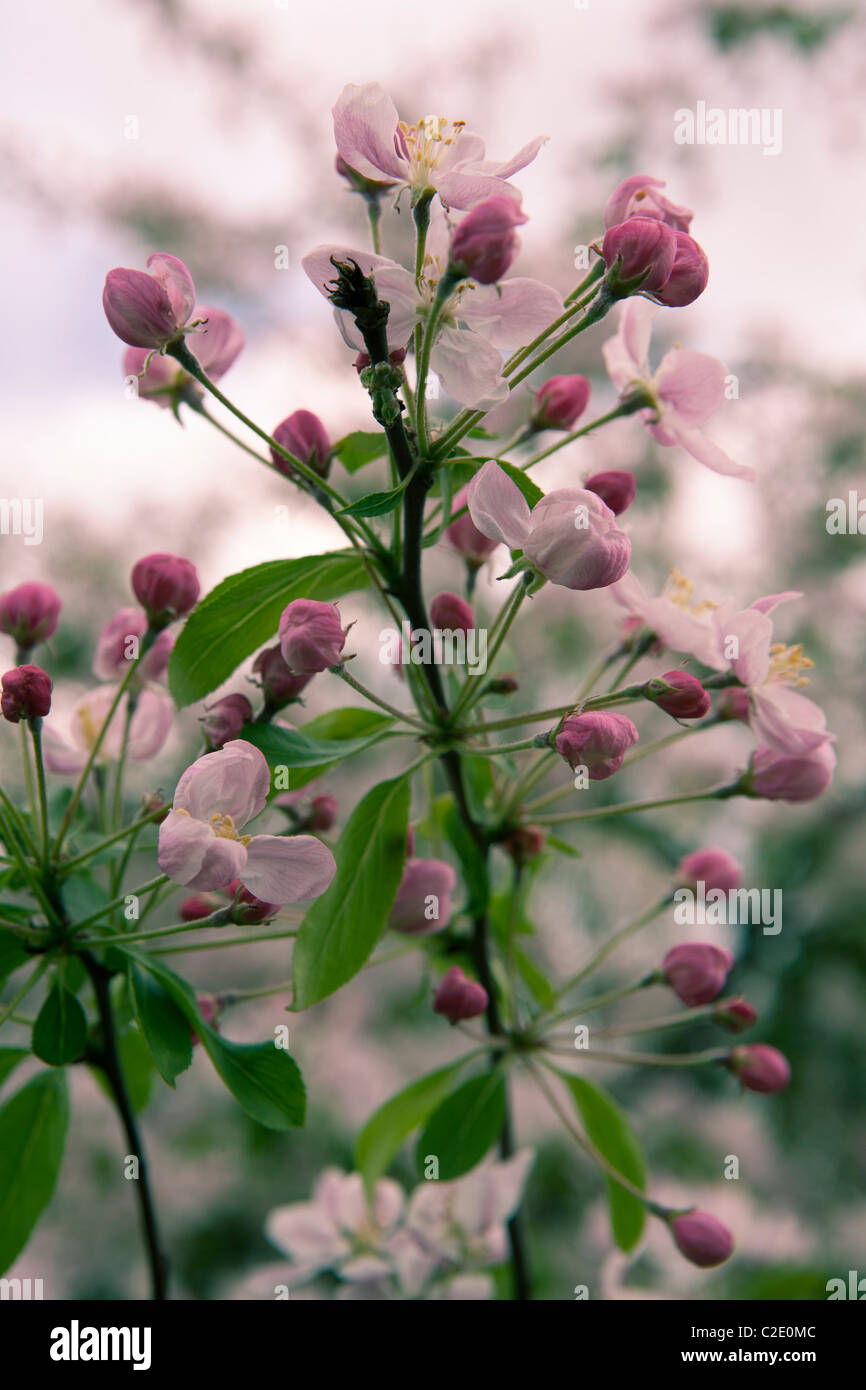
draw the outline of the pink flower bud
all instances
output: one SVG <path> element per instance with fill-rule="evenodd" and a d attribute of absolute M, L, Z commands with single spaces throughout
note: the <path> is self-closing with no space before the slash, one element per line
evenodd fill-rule
<path fill-rule="evenodd" d="M 353 361 L 353 365 L 359 375 L 365 369 L 371 365 L 371 357 L 365 352 L 359 352 Z M 400 366 L 405 360 L 407 353 L 405 347 L 392 350 L 389 354 L 389 362 L 395 366 Z"/>
<path fill-rule="evenodd" d="M 338 609 L 334 604 L 306 599 L 298 599 L 291 602 L 282 613 L 279 625 L 280 646 L 284 659 L 292 672 L 299 674 L 315 674 L 339 663 L 345 643 L 345 632 L 341 625 Z"/>
<path fill-rule="evenodd" d="M 703 883 L 707 893 L 712 889 L 719 889 L 725 893 L 740 886 L 743 880 L 743 870 L 741 864 L 724 850 L 716 847 L 708 847 L 691 852 L 681 860 L 675 871 L 675 879 L 678 884 L 693 887 L 699 882 Z"/>
<path fill-rule="evenodd" d="M 430 605 L 430 616 L 434 628 L 445 631 L 467 632 L 474 628 L 474 614 L 471 605 L 461 597 L 453 593 L 443 592 L 433 598 Z"/>
<path fill-rule="evenodd" d="M 569 430 L 585 410 L 589 400 L 591 389 L 589 381 L 583 375 L 562 375 L 549 378 L 537 391 L 530 423 L 537 430 L 553 429 Z"/>
<path fill-rule="evenodd" d="M 488 682 L 486 689 L 487 693 L 501 695 L 509 695 L 515 693 L 519 688 L 519 683 L 515 677 L 511 676 L 503 676 L 505 677 L 495 678 Z"/>
<path fill-rule="evenodd" d="M 690 304 L 702 294 L 707 285 L 709 274 L 708 260 L 704 251 L 687 232 L 676 230 L 674 234 L 676 241 L 676 254 L 670 275 L 662 289 L 656 292 L 656 300 L 669 307 L 681 307 Z"/>
<path fill-rule="evenodd" d="M 2 695 L 0 701 L 3 716 L 9 721 L 15 723 L 44 716 L 49 712 L 51 705 L 52 680 L 39 666 L 25 664 L 8 671 L 2 676 Z"/>
<path fill-rule="evenodd" d="M 688 1261 L 701 1268 L 710 1268 L 720 1265 L 729 1258 L 733 1251 L 734 1243 L 731 1233 L 717 1218 L 702 1210 L 696 1209 L 674 1219 L 670 1225 L 676 1246 Z"/>
<path fill-rule="evenodd" d="M 298 675 L 291 672 L 283 657 L 281 647 L 277 644 L 260 652 L 253 663 L 253 670 L 259 678 L 266 705 L 270 710 L 279 709 L 298 697 L 312 679 L 312 674 Z"/>
<path fill-rule="evenodd" d="M 152 400 L 161 407 L 171 408 L 172 394 L 186 380 L 190 380 L 177 361 L 169 356 L 153 353 L 152 349 L 128 347 L 123 355 L 122 364 L 124 378 L 135 377 L 137 394 L 141 399 Z"/>
<path fill-rule="evenodd" d="M 573 769 L 586 766 L 589 781 L 606 780 L 621 768 L 625 752 L 640 738 L 633 722 L 626 716 L 609 712 L 592 711 L 570 716 L 565 720 L 555 740 L 555 747 Z"/>
<path fill-rule="evenodd" d="M 307 823 L 309 829 L 318 832 L 324 832 L 330 830 L 336 822 L 339 807 L 336 798 L 327 794 L 320 794 L 313 798 Z"/>
<path fill-rule="evenodd" d="M 445 528 L 444 536 L 450 545 L 470 564 L 476 566 L 481 565 L 498 546 L 499 540 L 486 537 L 475 525 L 468 511 Z M 462 488 L 453 500 L 453 512 L 457 512 L 467 505 L 467 488 Z"/>
<path fill-rule="evenodd" d="M 794 803 L 809 801 L 822 795 L 832 781 L 836 759 L 831 743 L 827 742 L 805 754 L 789 754 L 768 748 L 759 748 L 753 754 L 742 784 L 746 794 L 771 800 L 782 800 Z"/>
<path fill-rule="evenodd" d="M 451 265 L 458 271 L 483 284 L 494 284 L 507 272 L 518 250 L 519 240 L 514 228 L 528 220 L 516 202 L 506 195 L 497 194 L 477 204 L 463 219 L 455 230 L 451 244 Z"/>
<path fill-rule="evenodd" d="M 140 816 L 145 817 L 153 817 L 153 823 L 159 825 L 167 818 L 170 812 L 170 805 L 165 802 L 159 792 L 145 793 L 141 799 L 141 805 Z"/>
<path fill-rule="evenodd" d="M 131 576 L 131 586 L 136 597 L 147 615 L 150 629 L 161 629 L 177 618 L 186 615 L 196 604 L 200 591 L 198 575 L 194 565 L 187 559 L 164 553 L 156 553 L 142 558 L 134 566 Z"/>
<path fill-rule="evenodd" d="M 103 295 L 103 307 L 110 326 L 120 339 L 131 346 L 154 350 L 181 339 L 192 317 L 195 304 L 195 288 L 188 270 L 180 260 L 166 253 L 157 253 L 147 258 L 148 273 L 122 268 L 112 270 L 107 274 Z"/>
<path fill-rule="evenodd" d="M 636 478 L 631 472 L 624 470 L 608 470 L 593 475 L 585 481 L 584 487 L 599 496 L 602 500 L 615 515 L 623 513 L 632 503 L 636 494 Z"/>
<path fill-rule="evenodd" d="M 140 642 L 147 628 L 147 617 L 141 609 L 130 607 L 119 611 L 104 627 L 97 640 L 93 666 L 94 673 L 102 680 L 112 681 L 126 674 L 140 647 Z M 143 679 L 157 680 L 164 676 L 175 639 L 171 632 L 165 629 L 158 635 L 138 666 L 138 673 Z"/>
<path fill-rule="evenodd" d="M 687 232 L 693 216 L 691 211 L 675 204 L 659 191 L 665 187 L 664 181 L 647 176 L 637 175 L 625 179 L 612 193 L 604 208 L 604 226 L 609 228 L 636 216 L 661 220 L 673 228 Z"/>
<path fill-rule="evenodd" d="M 26 582 L 0 595 L 0 631 L 13 638 L 20 651 L 28 651 L 35 645 L 51 636 L 56 628 L 61 605 L 59 597 L 51 586 L 38 582 Z"/>
<path fill-rule="evenodd" d="M 237 895 L 231 918 L 237 925 L 253 925 L 268 921 L 278 913 L 282 905 L 263 901 L 252 894 L 248 889 L 241 887 Z"/>
<path fill-rule="evenodd" d="M 503 848 L 517 864 L 525 864 L 541 854 L 546 844 L 546 833 L 541 827 L 534 825 L 524 825 L 516 828 L 502 843 Z"/>
<path fill-rule="evenodd" d="M 717 997 L 723 988 L 733 963 L 733 955 L 728 949 L 705 943 L 684 943 L 671 949 L 664 958 L 661 968 L 664 979 L 681 1001 L 689 1007 L 693 1007 L 708 1003 Z"/>
<path fill-rule="evenodd" d="M 634 217 L 609 229 L 605 234 L 602 246 L 602 255 L 608 270 L 608 282 L 620 298 L 636 292 L 654 295 L 665 285 L 671 273 L 676 255 L 676 239 L 672 230 L 662 221 L 642 217 Z"/>
<path fill-rule="evenodd" d="M 459 966 L 453 966 L 447 971 L 436 992 L 433 1007 L 434 1011 L 448 1018 L 452 1025 L 462 1020 L 470 1019 L 484 1013 L 488 1004 L 488 996 L 486 990 L 478 983 L 470 980 Z"/>
<path fill-rule="evenodd" d="M 679 719 L 691 719 L 703 717 L 710 709 L 711 697 L 696 677 L 682 670 L 673 670 L 665 673 L 662 677 L 649 680 L 644 687 L 645 697 L 673 717 Z"/>
<path fill-rule="evenodd" d="M 718 707 L 719 718 L 727 720 L 737 720 L 748 723 L 752 713 L 751 698 L 748 690 L 735 687 L 722 691 Z"/>
<path fill-rule="evenodd" d="M 789 1083 L 791 1075 L 790 1065 L 782 1053 L 767 1044 L 751 1044 L 734 1048 L 727 1063 L 728 1067 L 738 1078 L 744 1087 L 755 1092 L 771 1094 L 782 1090 Z"/>
<path fill-rule="evenodd" d="M 755 1024 L 758 1018 L 757 1010 L 743 997 L 719 1001 L 714 1017 L 716 1022 L 731 1032 L 737 1033 L 746 1031 Z"/>
<path fill-rule="evenodd" d="M 405 934 L 421 936 L 441 931 L 448 925 L 452 911 L 451 896 L 456 886 L 456 874 L 451 865 L 444 861 L 410 859 L 405 866 L 403 877 L 387 922 L 391 928 Z"/>
<path fill-rule="evenodd" d="M 239 737 L 242 728 L 252 720 L 253 712 L 249 699 L 244 694 L 229 694 L 206 707 L 206 713 L 201 722 L 203 731 L 213 749 L 220 749 L 226 743 Z"/>
<path fill-rule="evenodd" d="M 332 447 L 326 431 L 320 419 L 310 411 L 301 409 L 296 411 L 277 425 L 273 432 L 273 438 L 287 451 L 322 477 L 326 477 L 330 464 Z M 291 478 L 296 470 L 271 447 L 271 456 L 276 469 Z"/>
<path fill-rule="evenodd" d="M 199 894 L 184 898 L 179 905 L 179 915 L 181 920 L 187 922 L 200 920 L 208 917 L 221 906 L 219 899 L 215 896 L 210 894 Z"/>
<path fill-rule="evenodd" d="M 179 395 L 199 391 L 191 376 L 171 357 L 153 353 L 146 348 L 128 347 L 123 357 L 123 376 L 137 378 L 137 393 L 142 399 L 153 400 L 158 406 L 172 408 Z M 223 311 L 205 306 L 195 306 L 195 320 L 202 323 L 194 338 L 194 355 L 207 375 L 214 381 L 220 380 L 233 364 L 244 345 L 244 335 L 236 321 Z"/>

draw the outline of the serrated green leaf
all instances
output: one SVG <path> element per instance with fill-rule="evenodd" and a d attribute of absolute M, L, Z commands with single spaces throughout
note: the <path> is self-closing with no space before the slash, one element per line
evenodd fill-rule
<path fill-rule="evenodd" d="M 41 1060 L 51 1066 L 62 1066 L 74 1061 L 82 1055 L 85 1049 L 87 1032 L 87 1019 L 77 996 L 57 981 L 50 990 L 37 1016 L 32 1033 L 33 1052 Z"/>
<path fill-rule="evenodd" d="M 216 1071 L 245 1112 L 268 1129 L 282 1131 L 294 1126 L 304 1125 L 306 1094 L 300 1070 L 291 1056 L 272 1041 L 250 1044 L 233 1042 L 203 1023 L 198 1031 Z"/>
<path fill-rule="evenodd" d="M 61 1165 L 68 1122 L 68 1096 L 65 1073 L 61 1071 L 39 1073 L 13 1095 L 0 1111 L 0 1275 L 10 1267 L 26 1244 L 36 1223 L 52 1197 Z"/>
<path fill-rule="evenodd" d="M 296 940 L 293 962 L 294 995 L 293 1010 L 303 1010 L 334 992 L 355 975 L 365 963 L 383 931 L 401 879 L 406 850 L 409 803 L 409 783 L 405 775 L 376 785 L 360 802 L 347 823 L 335 851 L 338 872 L 328 891 L 311 906 L 302 923 Z"/>
<path fill-rule="evenodd" d="M 271 561 L 242 571 L 224 580 L 202 600 L 185 623 L 169 661 L 169 681 L 171 692 L 179 709 L 204 696 L 224 682 L 253 651 L 275 639 L 281 613 L 288 603 L 300 597 L 328 602 L 366 586 L 369 580 L 362 561 L 353 550 L 295 559 Z"/>
<path fill-rule="evenodd" d="M 435 1157 L 438 1161 L 438 1179 L 448 1181 L 460 1177 L 478 1164 L 500 1137 L 506 1114 L 505 1082 L 500 1069 L 470 1079 L 449 1095 L 434 1111 L 419 1139 L 416 1150 L 416 1167 L 423 1177 L 428 1158 Z"/>
<path fill-rule="evenodd" d="M 490 891 L 486 856 L 476 843 L 458 812 L 454 800 L 450 797 L 442 818 L 442 828 L 459 858 L 469 896 L 463 909 L 470 915 L 484 911 L 488 903 Z"/>
<path fill-rule="evenodd" d="M 407 1137 L 424 1121 L 449 1093 L 454 1079 L 463 1062 L 459 1061 L 435 1071 L 417 1080 L 384 1103 L 368 1120 L 358 1136 L 355 1147 L 356 1167 L 363 1177 L 368 1193 L 372 1192 L 376 1182 L 385 1172 Z"/>
<path fill-rule="evenodd" d="M 339 515 L 359 517 L 375 517 L 388 514 L 399 506 L 406 488 L 406 482 L 390 490 L 371 493 L 339 510 Z"/>
<path fill-rule="evenodd" d="M 299 731 L 308 736 L 323 740 L 347 740 L 367 738 L 388 729 L 392 723 L 391 717 L 365 707 L 340 708 L 325 712 L 304 724 Z M 316 778 L 322 777 L 342 760 L 342 755 L 334 762 L 306 769 L 291 769 L 289 777 L 290 790 L 297 790 Z"/>
<path fill-rule="evenodd" d="M 590 1140 L 612 1166 L 636 1187 L 643 1190 L 646 1184 L 645 1164 L 640 1148 L 627 1117 L 607 1093 L 583 1078 L 560 1071 L 560 1075 L 569 1088 Z M 617 1245 L 626 1252 L 634 1248 L 641 1236 L 645 1222 L 646 1210 L 640 1200 L 609 1176 L 605 1176 L 612 1230 Z"/>
<path fill-rule="evenodd" d="M 249 726 L 243 730 L 244 740 L 251 743 L 261 751 L 271 766 L 285 766 L 291 769 L 316 769 L 318 773 L 324 767 L 345 759 L 377 743 L 386 736 L 393 720 L 386 718 L 378 721 L 372 732 L 353 739 L 320 739 L 310 736 L 305 729 L 295 730 L 267 724 Z"/>
<path fill-rule="evenodd" d="M 353 473 L 378 458 L 386 457 L 388 453 L 388 444 L 383 432 L 355 431 L 345 436 L 334 445 L 333 452 L 347 471 Z"/>
<path fill-rule="evenodd" d="M 190 1026 L 184 1014 L 159 982 L 152 975 L 131 962 L 128 971 L 129 995 L 141 1033 L 158 1071 L 165 1081 L 173 1087 L 177 1078 L 192 1062 L 192 1043 Z"/>
<path fill-rule="evenodd" d="M 545 495 L 535 482 L 528 476 L 526 472 L 512 464 L 497 458 L 495 461 L 498 465 L 518 487 L 529 506 L 533 508 Z"/>

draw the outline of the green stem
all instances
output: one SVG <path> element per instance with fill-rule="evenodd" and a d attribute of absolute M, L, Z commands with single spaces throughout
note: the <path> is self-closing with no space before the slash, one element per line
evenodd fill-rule
<path fill-rule="evenodd" d="M 597 969 L 618 946 L 656 918 L 674 900 L 671 894 L 652 906 L 631 922 L 621 928 L 593 954 L 583 967 L 566 981 L 557 992 L 557 999 L 559 999 Z"/>
<path fill-rule="evenodd" d="M 74 858 L 63 862 L 59 867 L 63 874 L 67 874 L 86 862 L 113 844 L 129 835 L 136 835 L 148 824 L 152 823 L 157 819 L 165 816 L 169 808 L 162 807 L 144 816 L 139 818 L 128 826 L 124 827 L 108 836 Z"/>
<path fill-rule="evenodd" d="M 734 789 L 726 786 L 686 795 L 665 798 L 655 801 L 626 803 L 578 812 L 561 813 L 539 818 L 539 824 L 551 824 L 587 821 L 609 818 L 675 805 L 713 799 L 723 799 L 735 794 Z"/>
<path fill-rule="evenodd" d="M 42 744 L 41 719 L 33 719 L 28 721 L 33 744 L 39 802 L 42 837 L 42 859 L 43 867 L 47 867 L 49 858 L 49 827 L 44 763 L 42 751 Z"/>
<path fill-rule="evenodd" d="M 161 886 L 169 881 L 168 876 L 162 874 L 157 877 L 135 889 L 121 895 L 105 905 L 82 922 L 76 923 L 69 936 L 75 936 L 87 927 L 118 908 L 124 906 L 128 896 L 140 897 L 153 889 Z M 131 933 L 123 933 L 118 936 L 109 936 L 100 938 L 100 940 L 130 939 Z"/>
<path fill-rule="evenodd" d="M 7 1006 L 0 1010 L 0 1027 L 16 1012 L 18 1006 L 29 993 L 39 980 L 49 965 L 50 961 L 48 955 L 43 955 L 32 973 L 21 987 Z"/>
<path fill-rule="evenodd" d="M 38 822 L 36 802 L 35 788 L 27 740 L 27 734 L 26 721 L 22 720 L 19 724 L 19 737 L 28 806 L 32 825 L 35 835 Z"/>
<path fill-rule="evenodd" d="M 409 724 L 425 733 L 430 733 L 430 726 L 417 717 L 399 710 L 382 699 L 369 690 L 348 673 L 344 665 L 328 668 L 332 673 L 338 675 L 344 682 L 370 702 L 401 721 Z"/>
<path fill-rule="evenodd" d="M 273 933 L 253 933 L 238 937 L 226 939 L 220 939 L 187 945 L 159 948 L 151 953 L 158 956 L 245 945 L 260 941 L 274 941 L 293 938 L 297 936 L 299 929 L 295 929 Z M 137 935 L 135 940 L 142 939 Z"/>

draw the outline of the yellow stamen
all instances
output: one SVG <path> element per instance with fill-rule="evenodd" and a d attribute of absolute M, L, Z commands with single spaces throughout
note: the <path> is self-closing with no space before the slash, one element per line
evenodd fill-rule
<path fill-rule="evenodd" d="M 802 644 L 787 646 L 783 643 L 777 643 L 770 646 L 770 668 L 768 680 L 800 687 L 809 684 L 808 678 L 801 674 L 803 670 L 814 667 L 814 662 L 803 654 Z"/>
<path fill-rule="evenodd" d="M 708 600 L 703 600 L 697 603 L 692 601 L 695 589 L 694 583 L 678 570 L 673 568 L 663 590 L 663 596 L 669 601 L 678 607 L 695 615 L 716 609 L 718 605 Z"/>

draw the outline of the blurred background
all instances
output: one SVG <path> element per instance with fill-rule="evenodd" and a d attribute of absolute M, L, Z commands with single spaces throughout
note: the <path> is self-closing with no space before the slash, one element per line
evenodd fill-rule
<path fill-rule="evenodd" d="M 611 466 L 635 470 L 639 499 L 627 516 L 635 572 L 654 593 L 674 564 L 711 600 L 801 589 L 806 597 L 778 611 L 778 639 L 802 642 L 815 664 L 809 694 L 826 708 L 840 758 L 835 784 L 821 802 L 800 807 L 733 801 L 567 832 L 582 857 L 555 856 L 530 892 L 526 914 L 539 933 L 526 949 L 553 977 L 573 971 L 592 943 L 660 896 L 680 855 L 703 844 L 721 844 L 746 864 L 746 884 L 784 890 L 784 929 L 778 937 L 734 927 L 690 931 L 734 948 L 739 962 L 731 983 L 761 1010 L 758 1035 L 790 1056 L 794 1081 L 780 1097 L 739 1096 L 730 1076 L 593 1069 L 628 1109 L 648 1156 L 657 1197 L 707 1206 L 735 1230 L 739 1254 L 720 1271 L 698 1275 L 654 1229 L 634 1258 L 611 1253 L 601 1183 L 532 1092 L 517 1086 L 517 1135 L 538 1150 L 527 1209 L 540 1298 L 568 1300 L 579 1283 L 595 1298 L 823 1299 L 827 1279 L 866 1269 L 863 857 L 864 810 L 863 661 L 866 576 L 861 535 L 827 533 L 827 502 L 865 488 L 866 273 L 860 232 L 866 212 L 866 15 L 843 0 L 729 4 L 669 0 L 480 0 L 419 8 L 392 0 L 299 7 L 288 0 L 51 0 L 9 12 L 0 113 L 0 175 L 5 186 L 2 496 L 43 498 L 44 542 L 0 535 L 0 590 L 37 577 L 56 586 L 65 608 L 45 662 L 57 684 L 56 720 L 90 684 L 94 637 L 129 596 L 128 571 L 138 556 L 163 549 L 191 557 L 207 590 L 229 573 L 262 561 L 339 547 L 341 534 L 313 505 L 187 412 L 183 421 L 124 392 L 120 347 L 100 308 L 105 271 L 169 250 L 190 266 L 201 300 L 224 307 L 242 323 L 248 342 L 223 389 L 267 429 L 300 406 L 320 414 L 332 438 L 369 425 L 366 398 L 325 304 L 300 269 L 301 256 L 320 240 L 367 245 L 363 205 L 334 174 L 330 109 L 345 82 L 381 81 L 409 122 L 430 112 L 467 121 L 501 160 L 539 132 L 551 137 L 535 162 L 516 177 L 529 217 L 516 270 L 568 291 L 576 281 L 574 251 L 600 233 L 603 202 L 622 176 L 641 171 L 668 180 L 668 194 L 696 211 L 692 230 L 710 256 L 710 287 L 695 305 L 658 316 L 653 363 L 674 342 L 722 357 L 740 389 L 708 429 L 733 457 L 758 469 L 755 486 L 712 475 L 680 450 L 660 450 L 632 419 L 561 451 L 536 471 L 546 491 Z M 327 1163 L 349 1168 L 358 1126 L 394 1090 L 463 1049 L 430 1010 L 427 959 L 422 954 L 366 972 L 334 999 L 289 1022 L 312 1100 L 307 1129 L 275 1136 L 245 1119 L 200 1056 L 173 1093 L 157 1081 L 143 1117 L 180 1297 L 237 1297 L 250 1271 L 274 1257 L 261 1231 L 271 1207 L 304 1198 Z M 146 1285 L 115 1120 L 93 1078 L 78 1069 L 68 1155 L 48 1217 L 12 1273 L 44 1278 L 46 1298 L 141 1297 Z M 608 597 L 545 589 L 502 666 L 529 674 L 510 708 L 557 703 L 610 641 L 618 615 Z M 746 764 L 752 737 L 740 726 L 720 728 L 622 774 L 610 796 L 630 800 L 713 784 Z M 782 111 L 782 149 L 674 143 L 674 112 L 697 105 Z M 290 976 L 288 947 L 250 948 L 167 957 L 204 989 L 264 986 Z M 406 692 L 377 659 L 381 617 L 357 594 L 341 605 L 356 627 L 357 675 L 399 704 Z M 132 789 L 170 788 L 199 745 L 196 707 L 183 713 L 158 763 L 137 771 Z M 592 416 L 615 403 L 599 354 L 609 322 L 568 348 L 549 370 L 584 372 L 593 382 Z M 609 984 L 652 968 L 683 931 L 662 917 L 609 970 Z M 235 1038 L 260 1038 L 287 1019 L 280 995 L 232 1009 L 224 1024 Z M 343 819 L 384 765 L 376 755 L 329 774 Z M 460 587 L 461 563 L 443 549 L 428 557 L 428 592 Z M 309 687 L 308 716 L 348 701 L 325 675 Z M 385 218 L 384 251 L 399 256 L 407 244 L 407 214 Z M 495 567 L 478 582 L 479 621 L 496 611 Z M 385 484 L 376 464 L 351 481 L 335 467 L 351 496 Z M 14 739 L 0 738 L 3 783 L 15 786 Z M 670 730 L 654 710 L 638 721 L 647 741 Z M 698 1027 L 659 1047 L 707 1046 Z M 740 1157 L 739 1181 L 721 1176 L 729 1154 Z M 289 269 L 275 270 L 275 247 L 288 247 Z M 394 1174 L 414 1186 L 406 1154 Z"/>

